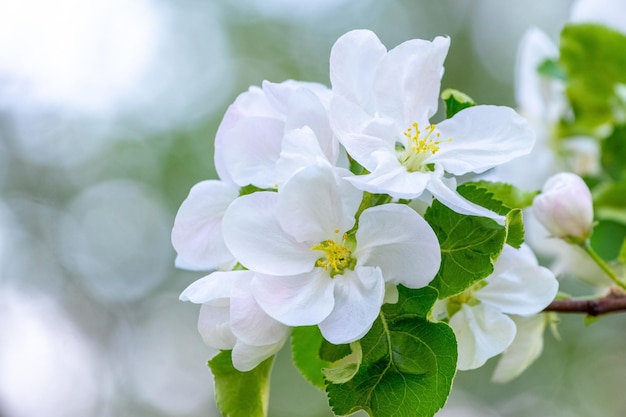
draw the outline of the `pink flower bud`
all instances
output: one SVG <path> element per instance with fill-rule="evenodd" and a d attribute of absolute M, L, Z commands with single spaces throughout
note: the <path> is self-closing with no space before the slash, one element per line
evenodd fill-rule
<path fill-rule="evenodd" d="M 559 173 L 549 178 L 544 185 L 542 193 L 533 200 L 533 213 L 542 224 L 554 237 L 558 237 L 574 243 L 582 243 L 589 237 L 593 224 L 593 205 L 590 190 L 580 177 L 571 173 Z"/>

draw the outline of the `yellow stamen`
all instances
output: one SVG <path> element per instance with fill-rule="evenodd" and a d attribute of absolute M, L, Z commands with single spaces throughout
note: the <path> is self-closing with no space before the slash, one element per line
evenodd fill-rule
<path fill-rule="evenodd" d="M 444 140 L 438 140 L 441 136 L 440 132 L 436 132 L 436 124 L 431 124 L 426 127 L 424 136 L 420 130 L 418 123 L 414 122 L 403 134 L 408 140 L 407 146 L 403 149 L 399 157 L 400 162 L 411 172 L 422 171 L 426 169 L 424 162 L 431 156 L 437 153 L 440 149 L 440 144 L 444 142 L 451 142 L 451 138 Z"/>
<path fill-rule="evenodd" d="M 326 255 L 318 259 L 315 264 L 318 267 L 324 268 L 330 275 L 332 277 L 343 274 L 346 268 L 353 269 L 356 262 L 352 257 L 350 249 L 332 240 L 326 240 L 310 248 L 313 250 L 318 250 L 324 252 Z"/>

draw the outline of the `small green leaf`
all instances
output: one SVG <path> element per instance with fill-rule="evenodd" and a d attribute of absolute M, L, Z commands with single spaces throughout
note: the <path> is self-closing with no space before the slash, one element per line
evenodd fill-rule
<path fill-rule="evenodd" d="M 522 215 L 522 211 L 519 209 L 514 209 L 509 212 L 506 216 L 506 243 L 511 246 L 515 248 L 519 249 L 524 242 L 524 227 Z"/>
<path fill-rule="evenodd" d="M 308 326 L 304 327 L 296 327 L 292 329 L 291 337 L 292 345 L 292 354 L 295 365 L 304 377 L 315 386 L 324 390 L 325 384 L 322 369 L 328 367 L 331 363 L 320 358 L 320 350 L 323 340 L 320 330 L 317 326 Z"/>
<path fill-rule="evenodd" d="M 577 124 L 587 129 L 593 129 L 608 123 L 612 123 L 615 115 L 621 113 L 622 109 L 615 107 L 620 105 L 617 93 L 618 84 L 626 84 L 626 35 L 602 25 L 592 24 L 571 24 L 566 26 L 561 33 L 560 46 L 560 64 L 567 74 L 567 87 L 566 92 L 572 106 Z"/>
<path fill-rule="evenodd" d="M 251 371 L 241 372 L 234 368 L 232 364 L 231 351 L 222 351 L 209 361 L 209 366 L 215 378 L 215 391 L 217 404 L 224 417 L 266 417 L 267 413 L 269 397 L 269 386 L 270 374 L 274 357 L 268 358 Z"/>
<path fill-rule="evenodd" d="M 324 368 L 322 371 L 325 378 L 329 383 L 339 384 L 347 382 L 353 378 L 357 372 L 362 362 L 362 351 L 359 341 L 350 344 L 352 351 L 350 354 L 331 364 L 328 368 Z"/>
<path fill-rule="evenodd" d="M 442 92 L 441 97 L 444 101 L 446 106 L 446 118 L 451 118 L 457 113 L 467 108 L 472 107 L 476 105 L 474 101 L 467 95 L 457 90 L 448 88 Z"/>
<path fill-rule="evenodd" d="M 510 184 L 498 182 L 479 181 L 466 183 L 458 187 L 457 191 L 467 199 L 482 206 L 490 209 L 498 214 L 506 216 L 506 243 L 518 249 L 524 243 L 524 230 L 523 219 L 521 209 L 525 208 L 531 205 L 534 197 L 539 193 L 535 191 L 531 192 L 521 190 Z"/>
<path fill-rule="evenodd" d="M 469 216 L 456 213 L 439 202 L 435 200 L 425 214 L 425 218 L 434 230 L 440 243 L 442 256 L 441 265 L 437 275 L 430 285 L 439 291 L 439 298 L 447 298 L 463 291 L 475 283 L 491 274 L 493 270 L 492 262 L 498 257 L 505 242 L 506 229 L 490 219 L 481 217 Z"/>
<path fill-rule="evenodd" d="M 546 59 L 538 66 L 537 71 L 540 75 L 550 78 L 555 79 L 562 81 L 567 81 L 567 76 L 564 70 L 560 65 L 558 61 L 553 59 Z"/>
<path fill-rule="evenodd" d="M 360 341 L 363 355 L 361 364 L 353 378 L 346 382 L 338 384 L 330 383 L 327 387 L 330 405 L 337 415 L 347 415 L 359 410 L 365 410 L 370 416 L 379 417 L 393 416 L 400 417 L 431 417 L 443 406 L 448 396 L 456 370 L 457 346 L 454 334 L 447 324 L 430 322 L 421 316 L 430 311 L 438 293 L 432 288 L 413 290 L 400 287 L 398 304 L 385 304 L 378 318 L 371 329 Z"/>
<path fill-rule="evenodd" d="M 475 203 L 490 209 L 500 214 L 505 215 L 512 209 L 523 209 L 531 206 L 534 199 L 538 194 L 538 191 L 523 191 L 511 184 L 499 182 L 479 181 L 477 182 L 470 182 L 460 185 L 457 190 L 462 195 L 466 198 Z"/>

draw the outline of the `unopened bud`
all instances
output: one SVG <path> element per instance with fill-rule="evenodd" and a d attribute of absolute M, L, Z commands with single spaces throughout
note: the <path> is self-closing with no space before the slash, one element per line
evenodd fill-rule
<path fill-rule="evenodd" d="M 555 237 L 561 238 L 572 243 L 583 243 L 590 235 L 593 225 L 593 205 L 590 190 L 580 177 L 571 173 L 559 173 L 549 178 L 544 185 L 541 193 L 533 200 L 533 213 L 546 229 Z"/>

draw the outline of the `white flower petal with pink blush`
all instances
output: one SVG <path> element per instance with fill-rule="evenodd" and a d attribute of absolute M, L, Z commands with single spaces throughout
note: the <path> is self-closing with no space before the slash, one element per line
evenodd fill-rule
<path fill-rule="evenodd" d="M 202 304 L 198 324 L 198 329 L 205 343 L 211 347 L 223 350 L 232 350 L 232 361 L 235 368 L 243 372 L 251 370 L 264 360 L 277 353 L 284 344 L 289 334 L 289 328 L 273 319 L 262 310 L 252 295 L 250 285 L 255 273 L 251 271 L 231 271 L 225 272 L 217 271 L 191 284 L 180 296 L 181 300 Z"/>
<path fill-rule="evenodd" d="M 555 237 L 561 238 L 576 243 L 582 243 L 590 236 L 593 225 L 593 205 L 591 193 L 584 181 L 577 175 L 570 173 L 559 173 L 549 178 L 546 182 L 541 193 L 534 199 L 532 208 L 535 216 L 548 231 Z"/>
<path fill-rule="evenodd" d="M 195 185 L 181 205 L 175 219 L 171 237 L 173 246 L 177 253 L 176 266 L 182 268 L 192 270 L 209 270 L 224 267 L 233 267 L 235 260 L 224 244 L 221 225 L 223 214 L 230 203 L 239 196 L 239 187 L 234 184 L 223 181 L 207 180 Z"/>
<path fill-rule="evenodd" d="M 242 93 L 228 109 L 218 129 L 215 141 L 215 164 L 220 178 L 229 180 L 242 187 L 252 184 L 260 188 L 275 188 L 285 180 L 277 177 L 276 166 L 281 154 L 283 138 L 293 130 L 307 127 L 312 131 L 325 158 L 332 164 L 336 163 L 339 153 L 339 145 L 331 130 L 327 113 L 330 97 L 330 89 L 320 84 L 289 80 L 278 84 L 265 81 L 262 88 L 252 87 L 246 92 Z"/>
<path fill-rule="evenodd" d="M 385 296 L 386 283 L 401 283 L 412 288 L 421 288 L 431 281 L 438 270 L 440 251 L 437 239 L 429 225 L 415 212 L 405 205 L 393 204 L 363 210 L 355 239 L 347 234 L 355 224 L 355 215 L 360 205 L 362 193 L 340 176 L 348 174 L 323 162 L 296 172 L 277 192 L 259 192 L 241 197 L 230 206 L 225 215 L 223 224 L 226 244 L 230 250 L 245 267 L 256 272 L 252 285 L 254 297 L 263 310 L 274 319 L 288 326 L 318 325 L 324 337 L 335 344 L 348 343 L 359 339 L 369 330 L 379 312 Z"/>
<path fill-rule="evenodd" d="M 489 217 L 502 221 L 502 217 L 466 201 L 453 189 L 440 187 L 447 182 L 444 175 L 463 175 L 471 172 L 479 173 L 530 152 L 534 142 L 534 134 L 525 121 L 510 108 L 491 106 L 476 106 L 464 110 L 437 125 L 428 122 L 437 110 L 443 65 L 449 46 L 449 38 L 437 37 L 432 42 L 421 40 L 410 40 L 387 52 L 372 32 L 359 30 L 347 33 L 338 40 L 332 50 L 330 63 L 333 94 L 329 114 L 331 123 L 338 138 L 352 157 L 371 172 L 367 175 L 348 178 L 357 188 L 374 193 L 386 193 L 396 198 L 411 199 L 427 194 L 440 198 L 444 204 L 452 203 L 449 207 L 462 213 Z"/>

